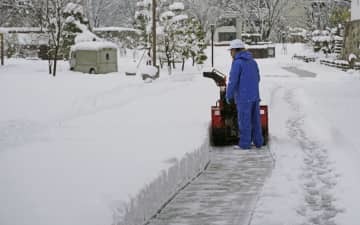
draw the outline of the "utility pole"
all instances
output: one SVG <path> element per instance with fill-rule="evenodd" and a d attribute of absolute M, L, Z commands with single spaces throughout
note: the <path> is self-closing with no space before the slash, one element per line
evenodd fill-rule
<path fill-rule="evenodd" d="M 156 34 L 156 0 L 152 0 L 152 63 L 155 68 L 156 66 Z"/>
<path fill-rule="evenodd" d="M 211 64 L 213 68 L 214 66 L 214 36 L 215 28 L 215 24 L 211 24 L 210 26 L 211 34 Z"/>
<path fill-rule="evenodd" d="M 4 65 L 4 36 L 1 32 L 0 35 L 0 51 L 1 61 L 1 65 Z"/>

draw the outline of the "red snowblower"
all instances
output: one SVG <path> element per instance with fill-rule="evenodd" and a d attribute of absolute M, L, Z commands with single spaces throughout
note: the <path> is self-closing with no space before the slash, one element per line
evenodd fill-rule
<path fill-rule="evenodd" d="M 210 139 L 210 143 L 214 146 L 223 146 L 233 144 L 237 144 L 239 140 L 239 132 L 237 120 L 237 111 L 236 106 L 234 102 L 230 103 L 231 104 L 226 103 L 226 75 L 215 69 L 213 69 L 209 72 L 204 72 L 203 75 L 204 77 L 209 78 L 215 81 L 216 85 L 220 88 L 220 99 L 217 100 L 216 105 L 211 107 L 211 116 Z M 260 107 L 261 120 L 262 132 L 264 139 L 264 145 L 268 144 L 268 106 L 262 104 Z"/>

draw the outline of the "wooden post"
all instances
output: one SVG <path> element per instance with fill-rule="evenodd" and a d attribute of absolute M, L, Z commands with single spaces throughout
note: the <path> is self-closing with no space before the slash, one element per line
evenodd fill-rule
<path fill-rule="evenodd" d="M 1 65 L 4 65 L 4 37 L 3 33 L 0 33 L 0 51 Z"/>

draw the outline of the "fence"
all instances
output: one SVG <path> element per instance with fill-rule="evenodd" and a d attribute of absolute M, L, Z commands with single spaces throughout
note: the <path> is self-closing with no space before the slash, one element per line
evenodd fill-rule
<path fill-rule="evenodd" d="M 320 60 L 320 64 L 322 64 L 327 66 L 334 67 L 340 69 L 344 71 L 351 69 L 350 65 L 347 61 L 341 60 L 333 60 L 322 59 Z"/>

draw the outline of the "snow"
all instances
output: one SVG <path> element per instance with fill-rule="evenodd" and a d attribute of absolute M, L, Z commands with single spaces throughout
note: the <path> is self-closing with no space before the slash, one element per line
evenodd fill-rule
<path fill-rule="evenodd" d="M 312 39 L 312 41 L 317 42 L 325 42 L 325 41 L 329 42 L 331 41 L 331 37 L 329 36 L 313 36 Z"/>
<path fill-rule="evenodd" d="M 89 42 L 81 42 L 74 45 L 71 48 L 72 51 L 85 50 L 94 51 L 107 48 L 116 49 L 117 49 L 117 45 L 111 42 L 99 41 L 91 41 Z"/>
<path fill-rule="evenodd" d="M 357 56 L 355 54 L 351 53 L 350 55 L 349 53 L 348 60 L 350 63 L 352 60 L 356 60 L 357 58 Z"/>
<path fill-rule="evenodd" d="M 77 35 L 75 38 L 75 43 L 85 42 L 96 41 L 102 41 L 101 38 L 100 38 L 90 31 L 89 30 L 87 26 L 83 24 L 81 24 L 78 20 L 74 21 L 75 25 L 83 32 L 78 34 Z"/>
<path fill-rule="evenodd" d="M 63 11 L 65 12 L 63 13 L 71 13 L 76 14 L 78 13 L 82 15 L 84 14 L 84 12 L 83 8 L 80 4 L 72 3 L 71 2 L 67 4 Z"/>
<path fill-rule="evenodd" d="M 115 32 L 113 31 L 119 32 L 128 31 L 135 32 L 139 33 L 140 31 L 136 29 L 124 27 L 97 27 L 99 28 L 94 28 L 93 31 L 96 32 Z"/>
<path fill-rule="evenodd" d="M 290 27 L 289 29 L 290 35 L 297 36 L 299 36 L 306 37 L 307 33 L 308 32 L 304 29 L 299 27 L 292 28 Z"/>
<path fill-rule="evenodd" d="M 69 71 L 68 63 L 59 61 L 58 77 L 52 78 L 47 71 L 47 61 L 5 60 L 5 67 L 0 67 L 0 101 L 2 105 L 0 115 L 0 181 L 1 185 L 0 198 L 0 224 L 9 225 L 35 224 L 42 225 L 52 224 L 57 225 L 86 225 L 111 224 L 113 213 L 117 207 L 121 208 L 129 200 L 129 196 L 135 198 L 138 193 L 160 175 L 162 171 L 171 168 L 174 164 L 203 145 L 206 139 L 209 117 L 209 107 L 217 96 L 217 90 L 211 82 L 203 79 L 195 68 L 189 68 L 186 74 L 176 72 L 169 78 L 164 70 L 161 78 L 150 84 L 145 84 L 139 76 L 124 76 L 125 70 L 137 64 L 132 62 L 131 53 L 128 58 L 119 58 L 119 72 L 104 76 L 88 75 Z"/>
<path fill-rule="evenodd" d="M 160 17 L 162 20 L 168 19 L 174 17 L 175 15 L 175 13 L 171 11 L 166 11 L 162 13 Z"/>
<path fill-rule="evenodd" d="M 186 64 L 184 73 L 174 69 L 173 75 L 168 77 L 166 70 L 161 70 L 160 78 L 150 83 L 144 83 L 140 76 L 124 76 L 125 72 L 137 66 L 130 55 L 119 59 L 119 72 L 103 76 L 83 74 L 69 71 L 68 63 L 60 60 L 57 78 L 47 75 L 47 61 L 29 61 L 18 59 L 8 59 L 0 70 L 0 191 L 0 225 L 87 225 L 112 224 L 114 215 L 118 220 L 124 215 L 123 206 L 131 205 L 131 199 L 139 199 L 146 189 L 150 191 L 143 198 L 158 196 L 165 199 L 167 195 L 152 192 L 151 184 L 158 184 L 164 181 L 160 177 L 169 169 L 179 167 L 181 161 L 205 146 L 210 115 L 210 108 L 218 97 L 218 89 L 212 80 L 201 77 L 201 71 Z M 360 141 L 358 137 L 360 102 L 360 71 L 345 72 L 316 63 L 307 63 L 290 58 L 296 53 L 306 53 L 310 51 L 306 45 L 288 44 L 288 55 L 281 54 L 281 45 L 277 45 L 276 58 L 258 60 L 261 76 L 261 89 L 262 103 L 270 106 L 270 149 L 276 160 L 275 165 L 262 191 L 252 217 L 251 225 L 306 224 L 328 224 L 357 225 L 360 218 L 357 208 L 360 191 L 359 163 L 360 159 Z M 215 47 L 215 68 L 225 73 L 229 71 L 231 60 L 227 47 Z M 304 77 L 295 73 L 300 70 L 312 72 L 316 77 Z M 135 208 L 133 212 L 141 212 L 145 207 Z M 181 169 L 168 174 L 186 173 Z M 146 215 L 157 209 L 149 207 Z M 204 67 L 211 65 L 209 59 Z M 285 70 L 290 67 L 298 70 Z M 209 57 L 210 49 L 206 49 Z"/>
<path fill-rule="evenodd" d="M 157 73 L 158 69 L 156 67 L 152 66 L 144 66 L 140 68 L 140 73 L 142 74 L 146 74 L 150 76 L 155 76 Z"/>
<path fill-rule="evenodd" d="M 40 32 L 42 31 L 40 27 L 0 27 L 0 33 L 5 33 L 14 32 L 12 33 L 17 32 L 15 33 L 22 32 Z"/>
<path fill-rule="evenodd" d="M 173 22 L 178 22 L 188 19 L 188 16 L 183 14 L 175 16 L 171 19 L 172 21 Z"/>
<path fill-rule="evenodd" d="M 183 9 L 185 8 L 183 3 L 179 2 L 175 2 L 169 6 L 169 9 L 173 11 L 181 10 L 185 10 Z"/>
<path fill-rule="evenodd" d="M 266 48 L 275 47 L 273 44 L 269 44 L 257 45 L 247 45 L 246 43 L 245 47 L 248 49 L 262 49 Z"/>

